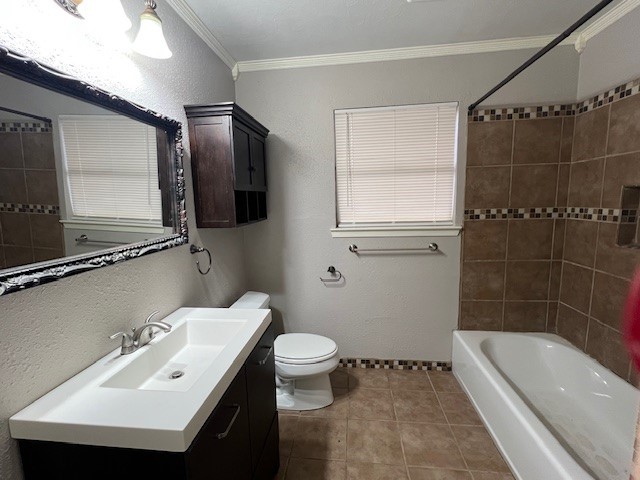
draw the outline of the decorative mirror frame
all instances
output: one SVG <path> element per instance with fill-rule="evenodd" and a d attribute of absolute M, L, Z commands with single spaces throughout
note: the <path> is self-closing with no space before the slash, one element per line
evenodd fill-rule
<path fill-rule="evenodd" d="M 16 267 L 0 271 L 0 296 L 60 279 L 72 275 L 133 259 L 151 253 L 182 245 L 188 243 L 188 237 L 185 196 L 185 185 L 183 165 L 182 126 L 179 122 L 89 84 L 20 54 L 0 45 L 0 72 L 65 95 L 86 101 L 161 129 L 168 133 L 170 161 L 175 167 L 175 175 L 171 186 L 174 193 L 173 218 L 174 224 L 177 228 L 177 233 L 150 240 L 102 250 L 90 253 Z"/>

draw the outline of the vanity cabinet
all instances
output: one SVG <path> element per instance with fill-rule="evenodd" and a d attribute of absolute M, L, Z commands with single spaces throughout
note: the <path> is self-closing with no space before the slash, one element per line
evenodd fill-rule
<path fill-rule="evenodd" d="M 172 480 L 272 480 L 279 469 L 279 452 L 278 419 L 275 401 L 275 363 L 273 351 L 274 332 L 272 324 L 263 335 L 186 452 L 170 452 L 72 444 L 31 440 L 19 440 L 25 480 L 85 480 L 89 478 L 148 478 Z"/>
<path fill-rule="evenodd" d="M 188 120 L 195 199 L 197 224 L 199 228 L 234 227 L 267 219 L 266 197 L 267 187 L 266 164 L 266 138 L 269 131 L 244 110 L 234 103 L 228 102 L 210 105 L 194 105 L 185 107 Z"/>

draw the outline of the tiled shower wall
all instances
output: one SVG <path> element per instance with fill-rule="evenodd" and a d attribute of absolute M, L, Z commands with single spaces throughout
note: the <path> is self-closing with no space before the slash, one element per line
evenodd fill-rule
<path fill-rule="evenodd" d="M 637 222 L 637 210 L 622 210 L 622 186 L 640 186 L 640 82 L 636 81 L 575 105 L 526 109 L 506 109 L 476 112 L 470 117 L 468 149 L 460 320 L 460 329 L 557 332 L 625 379 L 630 378 L 630 365 L 621 337 L 620 314 L 631 275 L 640 262 L 640 249 L 617 246 L 620 221 Z"/>
<path fill-rule="evenodd" d="M 0 269 L 62 257 L 63 253 L 62 229 L 60 224 L 59 203 L 51 128 L 49 124 L 4 121 L 0 123 Z"/>

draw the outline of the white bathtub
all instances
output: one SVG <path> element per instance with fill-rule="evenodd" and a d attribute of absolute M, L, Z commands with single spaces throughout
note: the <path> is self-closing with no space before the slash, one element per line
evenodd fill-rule
<path fill-rule="evenodd" d="M 455 331 L 453 343 L 453 372 L 471 399 L 518 480 L 628 480 L 632 456 L 638 405 L 640 392 L 557 335 L 518 333 Z"/>

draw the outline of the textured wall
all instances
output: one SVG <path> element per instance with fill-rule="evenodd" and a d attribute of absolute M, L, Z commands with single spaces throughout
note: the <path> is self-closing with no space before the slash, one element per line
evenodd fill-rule
<path fill-rule="evenodd" d="M 590 40 L 580 57 L 579 82 L 578 80 L 577 98 L 581 99 L 595 95 L 607 89 L 636 78 L 640 77 L 640 56 L 638 52 L 640 48 L 640 35 L 638 35 L 638 27 L 640 23 L 640 8 L 637 8 Z"/>
<path fill-rule="evenodd" d="M 457 323 L 460 246 L 460 237 L 437 238 L 333 239 L 329 230 L 335 225 L 333 109 L 342 108 L 459 100 L 461 109 L 459 155 L 459 183 L 464 186 L 466 107 L 530 55 L 531 51 L 521 51 L 333 67 L 242 73 L 237 83 L 237 102 L 272 130 L 268 142 L 269 166 L 269 220 L 245 229 L 245 251 L 250 288 L 271 293 L 276 318 L 281 317 L 286 331 L 312 332 L 327 335 L 338 343 L 342 356 L 385 358 L 450 360 L 451 334 Z M 556 101 L 574 100 L 577 77 L 578 55 L 568 47 L 555 51 L 493 98 L 492 103 Z M 356 256 L 346 249 L 351 242 L 361 247 L 399 247 L 424 245 L 429 241 L 437 241 L 444 255 L 414 255 Z M 326 287 L 318 280 L 332 264 L 346 276 L 346 284 L 341 287 Z M 461 187 L 458 196 L 458 220 L 462 221 Z"/>
<path fill-rule="evenodd" d="M 158 309 L 165 315 L 181 306 L 223 306 L 232 302 L 246 288 L 242 250 L 242 231 L 196 231 L 187 142 L 185 153 L 187 172 L 189 225 L 191 240 L 209 247 L 214 257 L 212 272 L 206 278 L 198 274 L 187 246 L 148 256 L 0 298 L 0 383 L 3 387 L 0 405 L 0 478 L 14 480 L 22 477 L 18 452 L 9 436 L 7 418 L 117 346 L 107 335 L 139 323 L 151 310 Z M 166 4 L 159 2 L 158 12 L 164 22 L 165 32 L 174 54 L 172 59 L 160 61 L 120 52 L 98 41 L 90 26 L 68 15 L 52 1 L 25 0 L 4 11 L 0 18 L 0 43 L 125 97 L 186 123 L 182 105 L 192 103 L 234 100 L 234 86 L 229 70 L 196 36 Z M 142 2 L 124 1 L 130 18 L 135 20 L 143 8 Z"/>

